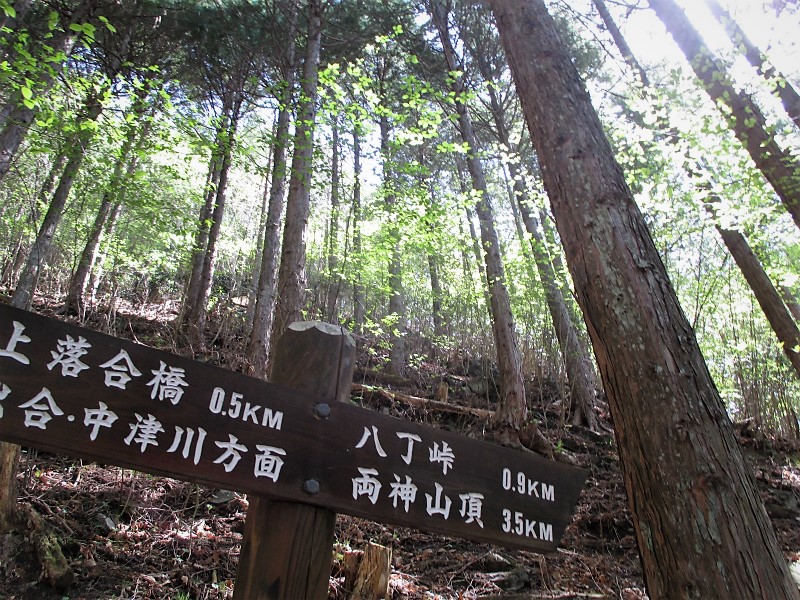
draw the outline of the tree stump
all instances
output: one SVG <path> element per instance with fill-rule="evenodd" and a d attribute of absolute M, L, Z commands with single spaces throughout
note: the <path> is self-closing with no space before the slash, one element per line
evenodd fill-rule
<path fill-rule="evenodd" d="M 273 501 L 251 495 L 234 592 L 234 600 L 286 600 L 327 598 L 336 514 L 330 510 L 293 502 Z M 319 395 L 331 401 L 348 401 L 355 362 L 355 341 L 343 328 L 320 322 L 298 322 L 290 325 L 276 344 L 270 380 L 305 392 Z"/>
<path fill-rule="evenodd" d="M 350 600 L 378 600 L 388 597 L 389 580 L 391 572 L 391 548 L 369 542 L 364 552 L 350 552 L 345 555 L 345 589 L 350 591 Z"/>

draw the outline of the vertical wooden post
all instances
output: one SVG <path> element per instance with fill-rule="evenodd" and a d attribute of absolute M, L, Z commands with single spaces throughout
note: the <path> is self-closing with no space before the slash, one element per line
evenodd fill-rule
<path fill-rule="evenodd" d="M 234 590 L 234 600 L 287 600 L 327 598 L 336 514 L 330 510 L 294 502 L 272 501 L 262 497 L 251 496 Z M 290 325 L 276 343 L 270 380 L 304 392 L 316 394 L 333 401 L 348 401 L 355 362 L 355 341 L 343 328 L 321 322 L 298 322 Z"/>

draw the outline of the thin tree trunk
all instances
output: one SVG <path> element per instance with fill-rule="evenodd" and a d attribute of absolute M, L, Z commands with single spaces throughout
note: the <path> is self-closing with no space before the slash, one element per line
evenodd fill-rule
<path fill-rule="evenodd" d="M 784 353 L 800 379 L 800 330 L 792 315 L 758 259 L 753 252 L 743 235 L 738 231 L 724 228 L 717 224 L 716 228 L 748 283 L 765 315 L 782 346 Z M 712 211 L 714 206 L 709 206 Z"/>
<path fill-rule="evenodd" d="M 784 286 L 780 286 L 781 297 L 789 310 L 795 321 L 800 322 L 800 304 L 790 289 Z"/>
<path fill-rule="evenodd" d="M 46 206 L 54 191 L 54 188 L 59 177 L 63 172 L 69 157 L 65 149 L 60 151 L 53 161 L 50 169 L 35 198 L 31 204 L 28 219 L 30 226 L 33 230 L 38 230 L 41 216 L 41 209 Z M 8 269 L 4 274 L 4 281 L 10 286 L 16 286 L 20 272 L 24 265 L 29 252 L 25 252 L 25 240 L 26 236 L 24 224 L 20 226 L 21 230 L 18 245 L 13 260 Z"/>
<path fill-rule="evenodd" d="M 0 113 L 0 182 L 5 177 L 12 165 L 15 155 L 38 111 L 37 107 L 25 106 L 21 92 L 15 91 L 10 97 Z M 56 33 L 52 39 L 48 40 L 48 44 L 53 50 L 53 55 L 60 55 L 66 58 L 70 55 L 76 40 L 76 33 L 70 29 L 70 25 L 81 23 L 91 15 L 95 2 L 91 0 L 84 0 L 72 13 L 69 23 L 65 24 L 62 31 Z M 58 68 L 47 68 L 42 71 L 41 78 L 35 88 L 35 94 L 42 96 L 47 95 L 58 81 Z"/>
<path fill-rule="evenodd" d="M 12 305 L 29 310 L 41 269 L 48 261 L 52 246 L 52 242 L 61 219 L 75 178 L 80 168 L 93 135 L 92 129 L 80 129 L 66 153 L 68 159 L 58 185 L 54 193 L 35 241 L 31 249 L 12 297 Z M 85 121 L 95 121 L 102 112 L 102 105 L 94 96 L 88 100 Z"/>
<path fill-rule="evenodd" d="M 451 89 L 454 95 L 461 138 L 469 147 L 466 159 L 473 187 L 480 195 L 475 208 L 479 220 L 491 306 L 493 330 L 500 379 L 501 397 L 494 419 L 497 426 L 519 432 L 527 425 L 538 449 L 545 450 L 548 444 L 534 423 L 528 425 L 528 410 L 514 320 L 511 308 L 494 220 L 493 212 L 482 166 L 477 156 L 478 147 L 468 109 L 461 99 L 463 95 L 463 85 L 460 78 L 452 80 Z M 443 47 L 448 69 L 451 73 L 461 70 L 450 37 L 447 12 L 437 0 L 429 0 L 429 11 Z"/>
<path fill-rule="evenodd" d="M 250 282 L 247 297 L 247 312 L 245 324 L 245 331 L 252 331 L 253 320 L 254 322 L 259 282 L 261 274 L 261 265 L 264 248 L 264 241 L 267 222 L 267 216 L 269 205 L 269 195 L 271 177 L 268 174 L 264 179 L 264 185 L 261 197 L 261 203 L 259 213 L 259 219 L 256 231 L 256 245 L 251 272 Z M 273 162 L 271 151 L 268 160 L 270 164 Z"/>
<path fill-rule="evenodd" d="M 592 0 L 605 26 L 621 54 L 623 59 L 634 71 L 639 78 L 642 84 L 647 87 L 650 85 L 649 79 L 645 71 L 632 52 L 628 44 L 606 6 L 604 0 Z"/>
<path fill-rule="evenodd" d="M 579 334 L 561 291 L 550 256 L 546 249 L 544 238 L 540 231 L 538 222 L 530 207 L 530 202 L 523 181 L 516 177 L 512 168 L 512 177 L 514 181 L 514 191 L 526 229 L 531 236 L 531 247 L 541 282 L 545 292 L 545 297 L 565 364 L 570 386 L 570 400 L 573 425 L 584 425 L 595 432 L 598 428 L 598 422 L 595 410 L 595 391 L 600 385 L 595 375 L 589 349 Z"/>
<path fill-rule="evenodd" d="M 672 0 L 651 0 L 650 6 L 662 20 L 690 63 L 696 75 L 713 101 L 719 106 L 724 117 L 755 163 L 770 183 L 796 224 L 800 229 L 800 188 L 795 173 L 800 171 L 798 160 L 780 147 L 773 136 L 769 134 L 765 116 L 749 96 L 735 89 L 729 74 L 710 51 L 681 8 Z"/>
<path fill-rule="evenodd" d="M 203 258 L 203 267 L 200 276 L 196 299 L 191 310 L 187 315 L 187 322 L 190 340 L 195 344 L 198 350 L 202 351 L 205 347 L 205 329 L 207 313 L 207 305 L 212 287 L 217 255 L 217 245 L 224 215 L 228 177 L 232 161 L 233 147 L 237 129 L 239 111 L 241 106 L 241 100 L 234 102 L 222 140 L 222 149 L 219 176 L 214 197 L 214 207 L 210 218 L 211 222 L 208 232 L 208 239 Z"/>
<path fill-rule="evenodd" d="M 39 231 L 11 300 L 11 305 L 20 308 L 28 309 L 31 303 L 35 286 L 41 268 L 49 255 L 55 231 L 61 219 L 72 183 L 82 161 L 92 136 L 91 129 L 81 129 L 65 153 L 68 157 L 62 176 Z M 14 444 L 0 442 L 0 535 L 13 530 L 16 519 L 16 503 L 17 489 L 15 480 L 20 451 L 20 447 Z M 0 141 L 0 180 L 8 170 L 15 147 L 11 149 L 5 141 Z M 95 121 L 102 112 L 102 106 L 94 94 L 90 94 L 86 102 L 85 119 Z M 123 55 L 130 38 L 130 29 L 120 45 L 120 56 Z M 112 64 L 111 71 L 116 71 L 121 63 Z M 117 73 L 109 74 L 112 80 Z M 12 126 L 20 125 L 12 122 Z"/>
<path fill-rule="evenodd" d="M 388 117 L 384 114 L 380 115 L 381 146 L 383 177 L 383 183 L 386 188 L 385 197 L 385 202 L 388 218 L 388 228 L 392 246 L 388 269 L 389 279 L 389 291 L 390 295 L 388 313 L 394 319 L 389 336 L 389 362 L 386 367 L 388 373 L 399 376 L 404 376 L 406 362 L 404 332 L 405 308 L 402 275 L 402 265 L 401 244 L 399 226 L 399 217 L 396 213 L 397 196 L 393 190 L 392 173 L 392 162 L 390 156 L 389 126 Z M 382 89 L 386 72 L 383 68 L 379 76 L 380 85 Z M 381 89 L 381 98 L 386 99 L 385 90 Z"/>
<path fill-rule="evenodd" d="M 492 0 L 491 4 L 542 169 L 543 176 L 597 358 L 616 429 L 619 450 L 648 592 L 653 600 L 689 598 L 720 599 L 800 599 L 796 584 L 792 581 L 749 468 L 741 455 L 731 424 L 670 281 L 591 102 L 543 0 Z"/>
<path fill-rule="evenodd" d="M 211 157 L 205 187 L 204 203 L 200 210 L 198 225 L 191 256 L 191 269 L 180 317 L 178 321 L 178 326 L 188 322 L 189 315 L 196 313 L 195 305 L 200 301 L 201 295 L 200 286 L 208 241 L 211 221 L 214 208 L 220 173 L 221 162 L 218 152 L 221 142 L 222 130 L 217 131 L 214 148 Z"/>
<path fill-rule="evenodd" d="M 260 257 L 260 271 L 254 311 L 254 317 L 245 354 L 247 372 L 259 378 L 266 378 L 269 372 L 268 366 L 276 293 L 276 268 L 278 261 L 281 226 L 281 217 L 283 213 L 287 168 L 287 155 L 291 114 L 291 103 L 296 82 L 296 68 L 295 47 L 297 34 L 296 30 L 299 8 L 299 1 L 292 1 L 288 18 L 287 33 L 283 63 L 284 86 L 280 99 L 278 116 L 275 127 L 275 140 L 273 146 L 273 164 L 268 207 L 262 253 Z"/>
<path fill-rule="evenodd" d="M 353 329 L 355 334 L 362 334 L 365 322 L 364 307 L 364 296 L 361 281 L 361 269 L 359 263 L 361 259 L 362 246 L 361 233 L 361 163 L 360 159 L 361 153 L 361 133 L 357 124 L 353 126 L 353 162 L 354 176 L 352 204 L 353 226 L 353 254 L 357 264 L 353 280 Z"/>
<path fill-rule="evenodd" d="M 134 174 L 138 164 L 138 154 L 151 129 L 150 123 L 141 123 L 146 108 L 145 99 L 149 91 L 146 86 L 137 98 L 133 111 L 135 117 L 129 127 L 112 175 L 106 186 L 101 202 L 88 238 L 80 257 L 77 268 L 70 281 L 65 304 L 66 312 L 73 311 L 80 315 L 84 312 L 86 288 L 98 254 L 101 238 L 109 217 L 121 201 L 126 181 Z"/>
<path fill-rule="evenodd" d="M 433 326 L 433 356 L 435 356 L 437 345 L 441 343 L 445 334 L 445 325 L 443 313 L 443 305 L 444 297 L 440 277 L 440 260 L 434 248 L 432 248 L 427 252 L 428 269 L 431 286 L 431 311 Z M 429 231 L 433 237 L 441 225 L 434 211 L 435 196 L 433 186 L 429 178 L 427 185 L 427 198 L 430 204 L 429 209 L 429 214 L 426 218 L 428 232 Z M 421 147 L 419 157 L 420 165 L 425 165 L 425 156 Z M 424 178 L 420 175 L 418 181 L 420 187 L 425 186 Z"/>
<path fill-rule="evenodd" d="M 89 302 L 93 303 L 96 301 L 98 289 L 103 276 L 105 258 L 109 253 L 113 238 L 113 234 L 116 227 L 117 222 L 122 211 L 122 203 L 117 203 L 112 208 L 105 224 L 105 229 L 100 241 L 105 240 L 98 248 L 98 252 L 94 262 L 94 266 L 91 272 L 87 286 L 89 290 Z"/>
<path fill-rule="evenodd" d="M 562 294 L 554 266 L 546 247 L 544 238 L 531 208 L 531 202 L 521 173 L 517 164 L 510 162 L 509 169 L 513 185 L 511 201 L 513 207 L 518 206 L 526 229 L 531 236 L 531 247 L 539 277 L 545 292 L 545 298 L 565 365 L 570 386 L 570 402 L 573 424 L 585 426 L 594 431 L 599 427 L 595 411 L 595 391 L 599 386 L 592 363 L 589 348 L 580 335 Z M 510 137 L 504 111 L 496 92 L 488 66 L 480 48 L 472 48 L 484 79 L 490 84 L 488 89 L 491 111 L 500 143 L 511 150 Z"/>
<path fill-rule="evenodd" d="M 310 207 L 310 189 L 312 184 L 314 139 L 319 61 L 322 30 L 322 0 L 308 0 L 308 32 L 301 84 L 301 95 L 297 112 L 294 142 L 294 150 L 286 209 L 281 258 L 278 276 L 276 304 L 270 339 L 276 340 L 292 322 L 300 320 L 305 295 L 306 275 L 306 244 L 305 237 Z"/>
<path fill-rule="evenodd" d="M 474 224 L 475 218 L 475 213 L 468 205 L 464 205 L 465 214 L 469 232 L 470 247 L 476 262 L 476 267 L 478 271 L 479 279 L 483 281 L 488 281 L 485 268 L 485 261 L 481 247 L 481 243 Z M 465 194 L 472 188 L 467 184 L 466 175 L 461 161 L 457 156 L 456 163 L 460 190 L 462 194 Z M 493 315 L 491 306 L 490 293 L 488 286 L 482 285 L 483 296 L 490 324 L 493 319 Z"/>
<path fill-rule="evenodd" d="M 788 116 L 792 119 L 796 126 L 800 128 L 800 96 L 784 75 L 771 66 L 765 54 L 752 42 L 726 9 L 716 0 L 706 0 L 711 12 L 727 31 L 734 46 L 746 57 L 748 61 L 766 81 L 775 86 L 775 92 L 780 99 Z"/>
<path fill-rule="evenodd" d="M 331 210 L 328 233 L 327 256 L 327 280 L 326 300 L 324 313 L 326 322 L 335 322 L 336 306 L 338 299 L 341 278 L 338 272 L 339 264 L 339 246 L 338 242 L 339 230 L 340 202 L 340 149 L 338 116 L 333 115 L 331 149 L 332 153 L 331 168 L 331 190 L 330 194 Z"/>

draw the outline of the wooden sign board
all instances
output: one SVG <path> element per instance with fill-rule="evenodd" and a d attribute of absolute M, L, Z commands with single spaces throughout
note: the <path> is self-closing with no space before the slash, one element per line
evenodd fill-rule
<path fill-rule="evenodd" d="M 533 455 L 475 440 L 446 431 L 405 421 L 345 403 L 329 403 L 277 385 L 0 304 L 0 440 L 214 486 L 325 507 L 338 512 L 473 540 L 539 551 L 554 551 L 571 517 L 587 472 Z"/>

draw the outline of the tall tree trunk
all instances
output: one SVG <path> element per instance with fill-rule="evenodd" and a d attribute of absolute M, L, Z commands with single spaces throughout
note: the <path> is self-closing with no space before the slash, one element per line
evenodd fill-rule
<path fill-rule="evenodd" d="M 543 0 L 491 0 L 491 4 L 540 163 L 578 297 L 591 336 L 616 429 L 619 450 L 648 592 L 653 600 L 688 598 L 751 599 L 800 599 L 796 584 L 792 581 L 752 476 L 741 454 L 729 418 L 641 214 L 628 187 L 587 92 Z"/>
<path fill-rule="evenodd" d="M 433 350 L 432 354 L 435 358 L 437 346 L 443 341 L 445 333 L 443 310 L 443 303 L 444 297 L 440 277 L 440 260 L 434 248 L 430 248 L 427 253 L 428 270 L 431 287 L 431 311 L 433 326 Z M 418 186 L 427 188 L 427 200 L 429 204 L 428 213 L 426 217 L 426 225 L 431 236 L 435 237 L 436 232 L 442 225 L 435 213 L 435 203 L 436 199 L 432 182 L 429 176 L 426 186 L 425 177 L 421 173 L 418 177 Z M 425 166 L 425 157 L 423 147 L 420 147 L 419 157 L 420 165 Z"/>
<path fill-rule="evenodd" d="M 616 23 L 609 12 L 604 0 L 592 0 L 605 26 L 621 54 L 623 59 L 639 78 L 641 83 L 645 86 L 650 86 L 649 79 L 645 71 L 632 52 L 623 35 Z"/>
<path fill-rule="evenodd" d="M 352 195 L 353 243 L 353 254 L 357 265 L 361 258 L 362 247 L 361 232 L 361 177 L 362 173 L 361 166 L 361 132 L 357 123 L 353 128 L 353 161 L 354 179 Z M 363 331 L 365 320 L 364 294 L 361 282 L 361 268 L 357 266 L 353 279 L 353 332 L 360 335 Z"/>
<path fill-rule="evenodd" d="M 546 301 L 564 361 L 570 386 L 570 402 L 573 425 L 584 425 L 595 432 L 598 428 L 598 423 L 595 411 L 595 390 L 600 387 L 593 367 L 589 349 L 577 329 L 562 293 L 551 258 L 547 251 L 545 241 L 530 205 L 530 201 L 522 180 L 516 176 L 512 168 L 512 177 L 514 181 L 514 191 L 526 229 L 531 236 L 531 247 L 540 280 L 544 289 Z"/>
<path fill-rule="evenodd" d="M 198 350 L 202 351 L 205 347 L 205 329 L 207 313 L 207 305 L 213 285 L 213 280 L 216 264 L 218 242 L 224 215 L 228 178 L 232 160 L 233 150 L 242 100 L 238 99 L 233 104 L 230 114 L 226 120 L 225 132 L 221 140 L 221 158 L 218 181 L 215 189 L 213 209 L 211 213 L 207 244 L 203 258 L 203 264 L 199 280 L 197 294 L 191 311 L 186 315 L 189 332 L 189 337 Z"/>
<path fill-rule="evenodd" d="M 69 157 L 66 152 L 67 148 L 62 148 L 53 160 L 47 176 L 40 187 L 36 197 L 31 204 L 28 220 L 32 230 L 38 230 L 42 209 L 46 206 L 54 191 L 58 179 L 63 172 Z M 16 253 L 8 271 L 4 275 L 4 281 L 10 286 L 16 286 L 20 272 L 26 262 L 27 254 L 25 246 L 25 226 L 20 226 L 21 231 Z"/>
<path fill-rule="evenodd" d="M 38 111 L 37 106 L 29 106 L 24 103 L 24 98 L 19 91 L 14 91 L 0 113 L 0 182 L 6 176 L 13 162 L 14 157 Z M 96 0 L 83 0 L 72 13 L 69 22 L 48 41 L 48 46 L 52 47 L 54 56 L 62 56 L 66 59 L 70 55 L 76 40 L 76 32 L 71 29 L 69 25 L 78 24 L 89 18 L 95 8 Z M 42 71 L 34 91 L 39 96 L 47 95 L 58 81 L 58 65 L 52 66 L 48 64 Z"/>
<path fill-rule="evenodd" d="M 662 20 L 690 63 L 698 79 L 704 84 L 704 88 L 715 103 L 755 163 L 770 183 L 796 224 L 800 229 L 800 185 L 795 174 L 800 171 L 800 161 L 780 147 L 768 130 L 765 116 L 749 96 L 735 89 L 730 76 L 708 48 L 681 8 L 672 0 L 651 0 L 650 6 Z"/>
<path fill-rule="evenodd" d="M 111 248 L 114 232 L 117 222 L 122 211 L 122 203 L 117 203 L 112 208 L 106 220 L 105 227 L 94 263 L 94 267 L 90 272 L 90 276 L 87 285 L 89 291 L 88 295 L 90 304 L 96 301 L 98 289 L 103 277 L 104 265 L 105 260 Z M 105 243 L 101 242 L 105 239 Z"/>
<path fill-rule="evenodd" d="M 498 240 L 494 224 L 494 216 L 482 166 L 477 156 L 478 147 L 471 120 L 467 107 L 462 100 L 464 90 L 461 78 L 454 78 L 450 88 L 454 95 L 461 138 L 469 147 L 466 159 L 473 186 L 480 196 L 475 208 L 479 220 L 491 307 L 493 330 L 500 379 L 501 397 L 494 419 L 497 426 L 519 432 L 528 424 L 528 412 L 519 350 Z M 443 47 L 448 69 L 451 73 L 461 71 L 450 37 L 447 13 L 438 0 L 429 0 L 429 10 Z M 535 424 L 531 423 L 529 433 L 540 451 L 547 449 L 548 444 Z"/>
<path fill-rule="evenodd" d="M 780 99 L 788 116 L 792 119 L 796 126 L 800 128 L 800 95 L 782 73 L 778 72 L 776 68 L 770 65 L 767 57 L 748 37 L 726 9 L 716 0 L 705 0 L 715 18 L 723 25 L 728 33 L 734 46 L 741 51 L 748 61 L 764 79 L 775 87 L 775 92 Z"/>
<path fill-rule="evenodd" d="M 467 205 L 464 206 L 469 233 L 470 246 L 474 257 L 476 261 L 476 267 L 481 280 L 488 281 L 485 265 L 485 261 L 481 247 L 481 242 L 475 228 L 475 212 Z M 456 161 L 461 194 L 465 194 L 471 189 L 466 182 L 466 177 L 461 162 L 457 157 Z M 492 305 L 488 286 L 481 286 L 482 288 L 485 306 L 490 323 L 493 319 Z"/>
<path fill-rule="evenodd" d="M 545 294 L 545 298 L 563 358 L 570 386 L 570 404 L 573 424 L 585 426 L 594 431 L 599 427 L 595 411 L 595 391 L 599 386 L 592 363 L 590 350 L 581 336 L 564 299 L 554 266 L 538 224 L 531 208 L 531 202 L 518 164 L 510 162 L 509 171 L 513 182 L 512 205 L 518 205 L 526 229 L 531 236 L 531 247 L 535 263 Z M 484 79 L 489 83 L 488 90 L 492 116 L 499 142 L 511 151 L 510 137 L 504 109 L 497 95 L 496 88 L 481 48 L 472 49 Z"/>
<path fill-rule="evenodd" d="M 331 323 L 335 322 L 336 305 L 338 300 L 341 278 L 338 272 L 339 264 L 339 249 L 338 238 L 339 234 L 340 200 L 340 152 L 338 116 L 334 114 L 332 126 L 332 139 L 331 144 L 332 150 L 331 173 L 331 213 L 328 233 L 329 237 L 327 247 L 328 259 L 327 263 L 328 281 L 326 297 L 325 320 Z"/>
<path fill-rule="evenodd" d="M 204 202 L 200 210 L 197 229 L 191 255 L 190 274 L 178 323 L 179 327 L 189 321 L 189 315 L 194 314 L 196 310 L 195 305 L 201 301 L 201 281 L 208 242 L 209 234 L 221 169 L 221 159 L 219 155 L 219 150 L 221 146 L 222 130 L 221 128 L 216 133 L 215 142 L 209 163 L 209 167 L 204 190 Z"/>
<path fill-rule="evenodd" d="M 722 199 L 714 195 L 708 183 L 697 184 L 699 194 L 710 197 L 706 206 L 710 214 L 715 217 L 715 226 L 723 241 L 740 269 L 782 346 L 787 358 L 800 377 L 800 331 L 783 299 L 750 247 L 744 235 L 738 231 L 722 227 L 716 219 L 715 207 L 722 203 Z M 593 0 L 625 60 L 634 70 L 644 86 L 643 95 L 647 97 L 652 95 L 646 73 L 630 50 L 602 0 Z M 679 143 L 679 133 L 670 127 L 666 119 L 659 117 L 654 124 L 667 135 L 667 140 L 672 144 Z M 702 163 L 687 167 L 689 176 L 694 176 L 708 170 Z M 637 123 L 644 124 L 644 117 L 631 109 L 630 114 Z M 703 177 L 690 177 L 698 181 L 703 181 Z"/>
<path fill-rule="evenodd" d="M 11 305 L 20 308 L 29 309 L 35 286 L 41 268 L 46 261 L 51 249 L 53 237 L 63 214 L 63 210 L 73 182 L 92 137 L 91 128 L 79 130 L 65 152 L 67 159 L 62 177 L 56 190 L 11 299 Z M 0 534 L 6 533 L 13 529 L 16 519 L 16 502 L 17 490 L 15 481 L 20 449 L 18 445 L 0 442 Z M 0 135 L 0 180 L 8 170 L 15 147 L 11 149 L 7 144 L 8 139 L 3 137 L 6 131 Z M 87 99 L 83 119 L 92 121 L 97 119 L 102 111 L 102 105 L 99 101 L 99 96 L 92 92 Z M 127 35 L 120 48 L 125 50 L 129 39 Z M 7 124 L 16 127 L 19 123 L 11 122 Z"/>
<path fill-rule="evenodd" d="M 781 297 L 789 310 L 795 321 L 800 322 L 800 304 L 790 289 L 784 286 L 780 286 Z"/>
<path fill-rule="evenodd" d="M 280 98 L 279 110 L 275 128 L 275 138 L 273 146 L 273 164 L 266 224 L 262 252 L 260 259 L 260 270 L 253 321 L 245 354 L 247 372 L 259 378 L 266 378 L 269 372 L 268 365 L 276 292 L 276 269 L 280 247 L 281 219 L 283 213 L 287 167 L 287 153 L 288 149 L 292 99 L 296 82 L 296 64 L 295 49 L 299 4 L 299 0 L 291 3 L 287 27 L 287 36 L 283 60 L 283 72 L 284 84 Z"/>
<path fill-rule="evenodd" d="M 109 216 L 115 212 L 114 208 L 120 204 L 126 184 L 135 172 L 138 164 L 138 154 L 151 129 L 150 122 L 141 123 L 146 109 L 145 99 L 150 91 L 146 85 L 137 97 L 132 113 L 135 119 L 130 123 L 111 177 L 107 184 L 92 227 L 75 271 L 69 283 L 64 309 L 82 315 L 84 311 L 85 294 L 88 282 L 98 254 L 101 238 Z"/>
<path fill-rule="evenodd" d="M 800 329 L 778 291 L 773 284 L 758 258 L 754 254 L 743 234 L 736 230 L 723 228 L 717 223 L 716 228 L 741 271 L 754 294 L 763 312 L 780 342 L 784 352 L 800 379 Z M 713 203 L 708 208 L 713 212 Z"/>
<path fill-rule="evenodd" d="M 256 247 L 254 252 L 253 261 L 247 295 L 247 307 L 246 318 L 244 327 L 245 331 L 251 331 L 255 315 L 255 307 L 257 298 L 259 281 L 261 274 L 261 265 L 264 248 L 264 233 L 266 230 L 267 216 L 269 204 L 270 175 L 264 176 L 264 185 L 261 197 L 261 204 L 259 208 L 259 218 L 255 233 L 256 235 Z M 273 164 L 272 151 L 270 150 L 268 160 L 268 164 Z"/>
<path fill-rule="evenodd" d="M 28 257 L 12 297 L 12 305 L 29 310 L 41 268 L 48 262 L 54 236 L 61 219 L 75 178 L 81 166 L 94 133 L 90 127 L 78 131 L 65 153 L 68 158 L 64 169 Z M 102 111 L 102 105 L 97 97 L 93 94 L 88 100 L 83 120 L 88 121 L 96 121 Z"/>
<path fill-rule="evenodd" d="M 392 245 L 388 268 L 390 293 L 388 313 L 394 319 L 389 336 L 389 362 L 386 367 L 388 373 L 400 376 L 404 375 L 406 362 L 404 333 L 405 307 L 402 276 L 402 261 L 399 216 L 396 208 L 397 200 L 394 188 L 388 116 L 382 113 L 380 117 L 381 147 L 383 178 L 383 184 L 385 188 L 385 203 L 388 219 L 388 230 Z M 382 100 L 387 100 L 383 87 L 387 67 L 382 64 L 379 75 Z"/>
<path fill-rule="evenodd" d="M 312 183 L 314 138 L 318 81 L 318 73 L 322 31 L 322 0 L 308 0 L 308 23 L 306 49 L 301 82 L 301 91 L 297 113 L 294 141 L 294 149 L 288 193 L 280 264 L 278 277 L 275 313 L 270 338 L 276 340 L 292 322 L 300 320 L 305 295 L 306 275 L 306 243 L 305 238 L 310 206 L 310 191 Z"/>

